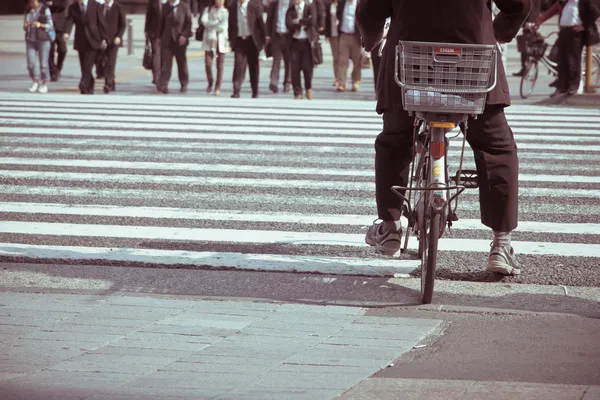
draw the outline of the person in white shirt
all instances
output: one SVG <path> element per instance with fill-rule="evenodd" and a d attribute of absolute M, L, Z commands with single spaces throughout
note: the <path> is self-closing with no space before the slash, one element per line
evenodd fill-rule
<path fill-rule="evenodd" d="M 318 40 L 317 25 L 317 11 L 314 2 L 306 3 L 305 0 L 293 0 L 293 6 L 289 8 L 286 14 L 286 25 L 292 34 L 291 45 L 292 81 L 293 90 L 295 99 L 302 99 L 302 91 L 301 72 L 304 76 L 304 83 L 307 99 L 312 99 L 312 88 L 313 66 L 312 43 Z"/>
<path fill-rule="evenodd" d="M 279 89 L 279 85 L 281 61 L 283 58 L 284 66 L 284 84 L 283 89 L 284 93 L 288 93 L 291 85 L 291 55 L 290 51 L 291 43 L 291 35 L 286 25 L 286 14 L 290 4 L 290 0 L 273 0 L 269 5 L 266 25 L 267 45 L 271 47 L 272 60 L 272 64 L 269 89 L 274 93 L 278 93 Z"/>
<path fill-rule="evenodd" d="M 227 8 L 224 7 L 225 0 L 215 0 L 213 6 L 206 7 L 202 13 L 201 22 L 205 28 L 203 38 L 203 48 L 205 52 L 205 67 L 208 84 L 207 89 L 207 93 L 211 93 L 214 84 L 214 95 L 218 97 L 222 85 L 225 54 L 229 51 L 228 34 L 228 24 L 229 14 Z M 217 77 L 215 82 L 213 78 L 212 66 L 214 57 L 216 56 Z"/>
<path fill-rule="evenodd" d="M 576 95 L 580 84 L 582 69 L 582 52 L 586 41 L 584 24 L 582 20 L 583 15 L 580 15 L 581 3 L 587 0 L 559 0 L 539 17 L 535 23 L 537 27 L 556 14 L 560 14 L 559 21 L 560 27 L 558 41 L 558 79 L 556 83 L 557 90 L 550 97 Z"/>
<path fill-rule="evenodd" d="M 340 92 L 345 91 L 350 60 L 352 60 L 353 67 L 351 75 L 352 83 L 352 91 L 357 92 L 359 88 L 361 79 L 362 57 L 362 50 L 360 33 L 356 25 L 356 17 L 355 19 L 356 7 L 360 0 L 338 0 L 337 13 L 339 24 L 339 69 L 338 73 L 339 85 L 337 89 Z"/>

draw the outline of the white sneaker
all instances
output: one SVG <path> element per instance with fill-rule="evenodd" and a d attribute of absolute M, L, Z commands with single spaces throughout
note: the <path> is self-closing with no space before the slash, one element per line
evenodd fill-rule
<path fill-rule="evenodd" d="M 48 86 L 45 84 L 41 84 L 39 87 L 38 92 L 42 94 L 48 93 Z"/>
<path fill-rule="evenodd" d="M 489 255 L 486 271 L 497 273 L 504 275 L 519 275 L 521 272 L 520 266 L 518 262 L 513 248 L 509 248 L 497 246 L 493 246 Z"/>
<path fill-rule="evenodd" d="M 33 93 L 37 91 L 39 87 L 39 86 L 38 82 L 33 82 L 29 89 L 28 89 L 30 93 Z"/>

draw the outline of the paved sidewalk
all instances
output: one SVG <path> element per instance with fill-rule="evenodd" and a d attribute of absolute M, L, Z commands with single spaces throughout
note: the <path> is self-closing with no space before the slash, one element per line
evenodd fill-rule
<path fill-rule="evenodd" d="M 387 365 L 440 327 L 443 321 L 430 319 L 390 318 L 365 316 L 366 308 L 232 301 L 179 300 L 175 298 L 60 294 L 40 294 L 5 292 L 0 294 L 2 323 L 0 353 L 0 397 L 4 400 L 61 399 L 209 399 L 332 399 Z"/>

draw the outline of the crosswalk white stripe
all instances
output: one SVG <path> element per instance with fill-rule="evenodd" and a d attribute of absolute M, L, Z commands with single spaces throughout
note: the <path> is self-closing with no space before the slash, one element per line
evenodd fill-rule
<path fill-rule="evenodd" d="M 343 146 L 282 145 L 243 143 L 245 144 L 228 143 L 226 148 L 227 152 L 221 152 L 224 148 L 222 143 L 194 143 L 192 151 L 186 151 L 190 146 L 190 142 L 164 141 L 158 140 L 150 142 L 138 140 L 102 139 L 84 139 L 70 138 L 67 144 L 63 138 L 41 137 L 0 137 L 0 144 L 11 151 L 51 152 L 80 152 L 88 154 L 100 154 L 105 155 L 107 151 L 105 147 L 110 147 L 111 154 L 118 154 L 122 152 L 126 154 L 148 154 L 149 149 L 161 149 L 160 154 L 171 155 L 184 154 L 194 154 L 200 157 L 206 154 L 216 157 L 230 158 L 235 157 L 248 157 L 257 156 L 250 151 L 257 151 L 263 154 L 276 152 L 285 153 L 286 158 L 291 153 L 299 153 L 303 155 L 307 153 L 326 154 L 329 161 L 337 157 L 327 153 L 335 153 L 340 160 L 347 160 L 347 154 L 355 154 L 362 159 L 374 155 L 374 146 L 359 146 L 355 147 Z M 578 153 L 553 152 L 536 152 L 520 151 L 519 160 L 533 159 L 550 162 L 557 160 L 582 160 L 591 161 L 596 159 L 597 154 L 587 151 L 587 147 L 582 147 Z M 457 157 L 460 153 L 460 149 L 456 146 L 451 144 L 449 152 L 451 157 Z M 466 159 L 472 159 L 472 152 L 466 148 L 465 155 Z M 520 150 L 527 149 L 527 144 L 519 144 Z M 220 154 L 210 150 L 221 150 Z M 53 147 L 35 147 L 44 145 Z M 562 146 L 558 145 L 561 150 L 565 150 Z M 26 146 L 29 142 L 32 146 Z M 372 160 L 368 160 L 371 165 Z"/>
<path fill-rule="evenodd" d="M 224 119 L 222 116 L 211 113 L 206 114 L 203 110 L 196 110 L 188 112 L 174 111 L 152 111 L 150 115 L 148 111 L 136 111 L 116 109 L 111 111 L 111 122 L 134 123 L 142 119 L 147 123 L 156 122 L 164 122 L 166 117 L 179 124 L 199 123 L 205 126 L 254 126 L 259 124 L 271 127 L 282 126 L 293 128 L 299 126 L 322 128 L 324 123 L 335 125 L 335 128 L 346 129 L 350 128 L 381 131 L 382 122 L 380 118 L 357 118 L 352 114 L 339 116 L 326 114 L 326 118 L 315 120 L 315 114 L 305 115 L 300 114 L 298 118 L 281 120 L 281 115 L 290 116 L 290 113 L 268 114 L 246 114 L 239 112 Z M 513 130 L 522 131 L 522 128 L 535 127 L 540 133 L 553 132 L 560 132 L 561 135 L 570 136 L 575 132 L 582 133 L 582 128 L 589 129 L 595 129 L 600 122 L 600 116 L 596 118 L 587 118 L 585 122 L 569 120 L 563 120 L 540 118 L 536 119 L 528 118 L 516 119 L 508 119 Z M 60 124 L 68 125 L 67 121 L 97 121 L 98 116 L 106 116 L 106 109 L 95 110 L 85 109 L 85 114 L 79 113 L 73 113 L 72 109 L 51 110 L 45 109 L 39 110 L 32 116 L 28 110 L 17 111 L 0 107 L 2 117 L 8 119 L 16 119 L 25 118 L 29 121 L 33 119 L 53 120 Z M 585 132 L 591 136 L 599 136 L 600 132 L 592 130 Z"/>
<path fill-rule="evenodd" d="M 217 177 L 199 177 L 164 175 L 139 175 L 127 174 L 50 172 L 28 171 L 0 171 L 0 177 L 19 179 L 35 179 L 69 181 L 126 183 L 135 184 L 194 185 L 221 187 L 225 186 L 232 187 L 258 187 L 283 189 L 288 188 L 342 190 L 363 191 L 374 192 L 375 186 L 373 181 L 365 182 L 326 181 L 321 180 L 275 179 L 233 178 Z M 519 196 L 544 197 L 560 197 L 571 198 L 575 197 L 588 198 L 600 197 L 599 190 L 588 189 L 531 188 L 520 187 Z M 534 179 L 538 175 L 520 175 L 526 178 Z M 524 181 L 528 179 L 520 179 Z"/>
<path fill-rule="evenodd" d="M 63 215 L 141 218 L 219 221 L 287 223 L 313 225 L 344 225 L 365 227 L 370 226 L 374 219 L 373 215 L 358 215 L 338 214 L 334 215 L 316 214 L 298 214 L 270 212 L 266 213 L 252 213 L 239 211 L 221 210 L 200 210 L 164 207 L 142 207 L 99 205 L 73 205 L 53 203 L 31 203 L 9 202 L 0 204 L 0 212 L 9 213 L 37 213 Z M 574 234 L 600 234 L 600 224 L 588 223 L 560 223 L 529 221 L 520 221 L 516 231 L 522 232 Z M 461 219 L 453 225 L 453 230 L 489 230 L 477 219 Z"/>
<path fill-rule="evenodd" d="M 364 234 L 355 234 L 312 232 L 213 229 L 140 226 L 54 223 L 14 221 L 2 221 L 0 225 L 0 233 L 35 235 L 95 237 L 127 239 L 169 240 L 181 240 L 195 242 L 223 242 L 252 244 L 309 245 L 365 247 Z M 552 255 L 560 255 L 566 257 L 600 257 L 600 244 L 561 243 L 559 246 L 555 243 L 513 241 L 512 245 L 519 254 Z M 441 238 L 438 247 L 439 251 L 488 252 L 490 247 L 490 240 Z M 409 240 L 411 248 L 417 248 L 417 239 L 412 236 Z"/>
<path fill-rule="evenodd" d="M 24 136 L 37 135 L 43 135 L 113 137 L 179 139 L 193 139 L 215 141 L 268 142 L 325 144 L 329 146 L 345 144 L 363 145 L 372 147 L 374 143 L 374 138 L 342 137 L 331 136 L 327 137 L 304 135 L 306 136 L 254 134 L 224 133 L 204 133 L 170 132 L 147 130 L 111 130 L 55 128 L 0 127 L 1 133 L 16 133 Z M 567 144 L 523 143 L 518 143 L 519 150 L 555 150 L 589 152 L 600 152 L 600 145 L 580 144 L 573 145 Z M 203 144 L 194 143 L 192 144 L 200 149 Z M 450 148 L 457 152 L 457 145 Z"/>
<path fill-rule="evenodd" d="M 0 157 L 0 164 L 25 165 L 33 165 L 98 168 L 140 169 L 155 170 L 198 171 L 207 172 L 224 172 L 267 173 L 283 175 L 310 175 L 343 176 L 372 177 L 374 173 L 371 169 L 360 170 L 350 169 L 318 168 L 308 168 L 276 166 L 216 164 L 176 163 L 143 162 L 127 161 L 101 160 L 42 159 Z M 543 182 L 568 182 L 591 183 L 600 183 L 600 176 L 556 175 L 545 175 L 541 174 L 531 175 L 523 174 L 519 176 L 520 181 Z"/>
<path fill-rule="evenodd" d="M 146 130 L 158 129 L 164 131 L 224 132 L 230 132 L 234 129 L 238 129 L 242 132 L 255 133 L 268 133 L 279 132 L 283 134 L 329 134 L 374 137 L 382 130 L 377 124 L 364 124 L 356 123 L 342 124 L 338 128 L 337 124 L 325 124 L 323 120 L 318 122 L 304 121 L 295 122 L 289 121 L 272 121 L 267 125 L 262 125 L 257 121 L 244 121 L 231 125 L 224 121 L 215 120 L 191 119 L 186 120 L 178 119 L 170 123 L 164 122 L 164 118 L 157 118 L 147 117 L 143 118 L 146 122 L 137 122 L 141 118 L 133 117 L 115 117 L 111 116 L 110 121 L 101 121 L 93 117 L 62 115 L 60 119 L 65 125 L 71 128 L 76 127 L 102 129 L 112 129 L 116 128 Z M 531 140 L 540 140 L 539 134 L 549 134 L 556 135 L 557 140 L 566 140 L 569 136 L 563 133 L 567 130 L 555 127 L 547 128 L 534 128 L 522 127 L 517 129 L 520 134 L 535 133 L 539 136 L 527 138 Z M 25 121 L 19 117 L 10 119 L 4 113 L 0 119 L 0 125 L 24 125 L 33 127 L 48 126 L 49 119 L 40 119 L 30 118 Z M 576 135 L 589 134 L 589 129 L 568 128 L 569 135 Z M 580 140 L 590 140 L 589 136 L 580 138 Z M 576 141 L 578 137 L 570 139 Z"/>
<path fill-rule="evenodd" d="M 323 274 L 385 276 L 406 277 L 421 264 L 419 260 L 408 260 L 365 258 L 310 256 L 305 256 L 224 252 L 204 252 L 150 249 L 67 246 L 31 245 L 26 244 L 0 243 L 0 255 L 5 256 L 45 259 L 70 260 L 74 261 L 95 260 L 108 260 L 112 261 L 170 265 L 184 265 L 209 266 L 213 268 L 234 268 L 238 270 L 249 270 L 291 272 L 315 272 Z"/>

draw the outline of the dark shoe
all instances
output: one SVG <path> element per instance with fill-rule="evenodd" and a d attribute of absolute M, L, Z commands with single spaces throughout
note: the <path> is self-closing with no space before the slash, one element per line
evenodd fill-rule
<path fill-rule="evenodd" d="M 252 98 L 258 98 L 259 97 L 258 93 L 253 93 L 252 96 Z"/>
<path fill-rule="evenodd" d="M 165 94 L 168 94 L 168 88 L 160 85 L 156 85 L 158 91 Z"/>
<path fill-rule="evenodd" d="M 374 222 L 372 226 L 368 228 L 365 238 L 365 242 L 370 246 L 374 246 L 379 254 L 390 256 L 396 255 L 400 249 L 401 245 L 402 230 L 396 231 L 383 231 L 383 223 Z"/>
<path fill-rule="evenodd" d="M 277 85 L 271 84 L 270 83 L 269 88 L 272 92 L 276 94 L 278 93 L 278 89 Z"/>
<path fill-rule="evenodd" d="M 518 77 L 522 77 L 524 75 L 524 71 L 522 68 L 520 71 L 512 74 L 513 76 Z"/>
<path fill-rule="evenodd" d="M 552 87 L 557 88 L 558 86 L 558 79 L 555 80 L 548 85 L 550 87 Z"/>
<path fill-rule="evenodd" d="M 231 98 L 238 98 L 241 96 L 239 95 L 241 94 L 237 93 L 234 92 L 231 96 Z"/>
<path fill-rule="evenodd" d="M 551 98 L 557 97 L 558 96 L 562 96 L 566 94 L 567 92 L 559 90 L 558 88 L 555 92 L 550 95 Z"/>
<path fill-rule="evenodd" d="M 284 83 L 283 91 L 284 93 L 288 93 L 289 92 L 291 88 L 291 84 L 289 83 Z"/>
<path fill-rule="evenodd" d="M 102 74 L 97 74 L 96 77 L 96 79 L 104 79 L 104 75 Z"/>
<path fill-rule="evenodd" d="M 187 85 L 182 85 L 180 89 L 180 93 L 187 93 L 188 90 Z"/>
<path fill-rule="evenodd" d="M 110 87 L 111 92 L 117 91 L 116 90 L 116 84 L 113 83 Z"/>
<path fill-rule="evenodd" d="M 207 87 L 206 92 L 210 94 L 212 91 L 212 84 L 209 84 Z"/>
<path fill-rule="evenodd" d="M 157 83 L 157 82 L 154 78 L 152 81 L 152 85 L 156 85 Z"/>
<path fill-rule="evenodd" d="M 104 85 L 103 90 L 105 94 L 106 94 L 110 93 L 111 89 L 109 85 Z"/>

